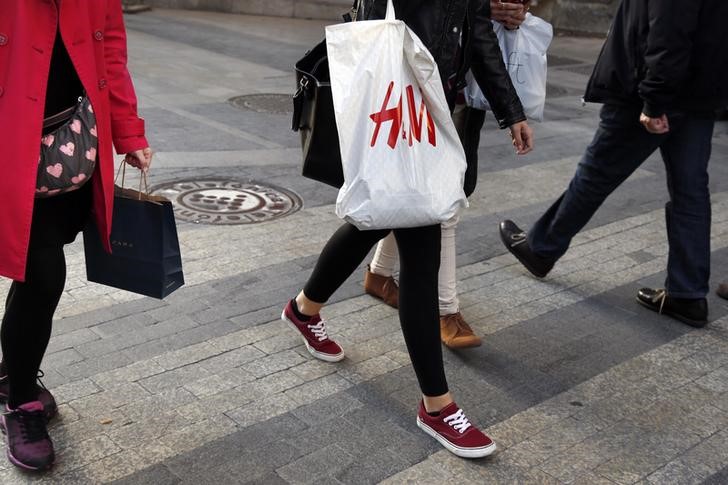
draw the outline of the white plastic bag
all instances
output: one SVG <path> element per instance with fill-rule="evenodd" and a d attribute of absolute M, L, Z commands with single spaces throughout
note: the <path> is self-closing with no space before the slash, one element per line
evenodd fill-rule
<path fill-rule="evenodd" d="M 353 22 L 326 27 L 326 35 L 331 85 L 345 180 L 337 197 L 336 214 L 361 229 L 374 229 L 416 227 L 439 223 L 449 219 L 467 203 L 463 190 L 463 181 L 466 165 L 464 152 L 451 119 L 436 63 L 418 37 L 401 21 L 395 19 L 393 4 L 388 0 L 386 19 Z"/>
<path fill-rule="evenodd" d="M 520 99 L 527 117 L 533 120 L 542 121 L 546 95 L 547 61 L 546 53 L 553 37 L 552 25 L 538 17 L 527 13 L 526 18 L 517 30 L 508 30 L 500 23 L 493 21 L 493 28 L 498 38 L 500 47 L 512 82 Z M 480 109 L 489 109 L 489 105 L 473 76 L 471 71 L 466 76 L 467 86 L 465 90 L 465 96 L 468 105 Z"/>

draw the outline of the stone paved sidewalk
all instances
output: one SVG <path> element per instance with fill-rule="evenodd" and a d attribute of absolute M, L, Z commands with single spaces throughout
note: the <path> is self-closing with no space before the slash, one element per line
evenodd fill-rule
<path fill-rule="evenodd" d="M 444 353 L 450 386 L 470 417 L 496 438 L 500 452 L 488 459 L 468 462 L 454 457 L 417 429 L 414 419 L 418 392 L 394 310 L 363 294 L 360 270 L 338 291 L 325 311 L 331 334 L 345 346 L 348 359 L 334 365 L 313 360 L 290 330 L 278 319 L 283 303 L 302 287 L 325 241 L 340 223 L 333 213 L 336 191 L 300 177 L 298 139 L 289 129 L 289 115 L 238 110 L 226 100 L 240 94 L 291 93 L 293 62 L 322 36 L 322 22 L 160 10 L 127 18 L 132 70 L 156 155 L 153 184 L 185 179 L 216 177 L 267 182 L 293 190 L 304 199 L 303 211 L 259 225 L 219 226 L 178 223 L 188 285 L 161 302 L 86 282 L 81 244 L 68 247 L 69 278 L 43 368 L 49 386 L 62 406 L 51 431 L 58 450 L 58 464 L 50 474 L 32 478 L 0 462 L 0 483 L 122 483 L 131 484 L 286 483 L 347 484 L 370 483 L 728 483 L 728 303 L 709 295 L 712 324 L 698 331 L 640 308 L 633 300 L 639 286 L 663 284 L 667 248 L 662 208 L 667 198 L 663 168 L 659 157 L 650 158 L 606 203 L 545 281 L 530 278 L 500 244 L 496 224 L 506 216 L 528 225 L 562 192 L 595 128 L 598 106 L 580 106 L 579 97 L 601 43 L 598 39 L 556 38 L 551 50 L 546 123 L 536 124 L 537 152 L 517 159 L 507 137 L 489 118 L 481 144 L 479 185 L 458 229 L 459 291 L 463 316 L 484 339 L 482 348 Z M 713 287 L 728 275 L 728 123 L 716 125 L 711 175 L 713 198 Z"/>

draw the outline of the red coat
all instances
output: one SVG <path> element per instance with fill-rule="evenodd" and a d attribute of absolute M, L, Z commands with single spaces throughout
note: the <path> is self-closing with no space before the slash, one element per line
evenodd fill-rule
<path fill-rule="evenodd" d="M 148 146 L 144 133 L 144 121 L 138 117 L 136 97 L 127 68 L 126 38 L 120 0 L 0 0 L 0 171 L 0 274 L 23 282 L 25 269 L 34 201 L 35 185 L 45 100 L 45 94 L 51 56 L 58 24 L 67 50 L 93 106 L 97 121 L 98 143 L 98 164 L 93 178 L 93 216 L 109 251 L 113 196 L 113 162 L 112 141 L 117 153 L 128 153 Z"/>

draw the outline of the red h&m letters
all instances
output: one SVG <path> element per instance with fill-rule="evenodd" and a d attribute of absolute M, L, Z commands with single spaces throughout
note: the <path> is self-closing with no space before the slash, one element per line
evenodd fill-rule
<path fill-rule="evenodd" d="M 420 105 L 418 111 L 416 104 L 413 87 L 409 84 L 405 89 L 408 107 L 409 129 L 402 129 L 403 120 L 402 111 L 402 94 L 397 104 L 394 108 L 387 108 L 394 88 L 393 80 L 389 86 L 380 111 L 370 115 L 371 119 L 375 124 L 370 146 L 374 147 L 377 141 L 380 129 L 384 122 L 392 121 L 387 142 L 391 149 L 395 149 L 399 136 L 400 130 L 402 130 L 402 138 L 408 141 L 409 146 L 413 145 L 414 140 L 421 143 L 423 122 L 423 113 L 426 115 L 428 141 L 432 146 L 436 146 L 436 135 L 434 122 L 429 112 L 426 108 L 424 99 L 420 90 Z"/>

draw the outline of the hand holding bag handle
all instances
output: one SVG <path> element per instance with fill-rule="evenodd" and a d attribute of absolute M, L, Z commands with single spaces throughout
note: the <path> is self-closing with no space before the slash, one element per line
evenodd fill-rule
<path fill-rule="evenodd" d="M 151 198 L 148 182 L 147 171 L 140 171 L 139 187 L 138 192 L 138 200 L 142 200 L 143 196 L 147 198 Z M 114 181 L 115 187 L 123 191 L 125 188 L 125 171 L 127 163 L 126 159 L 123 159 L 117 171 Z M 120 174 L 122 179 L 120 186 L 116 185 Z M 144 188 L 144 191 L 141 189 Z"/>

